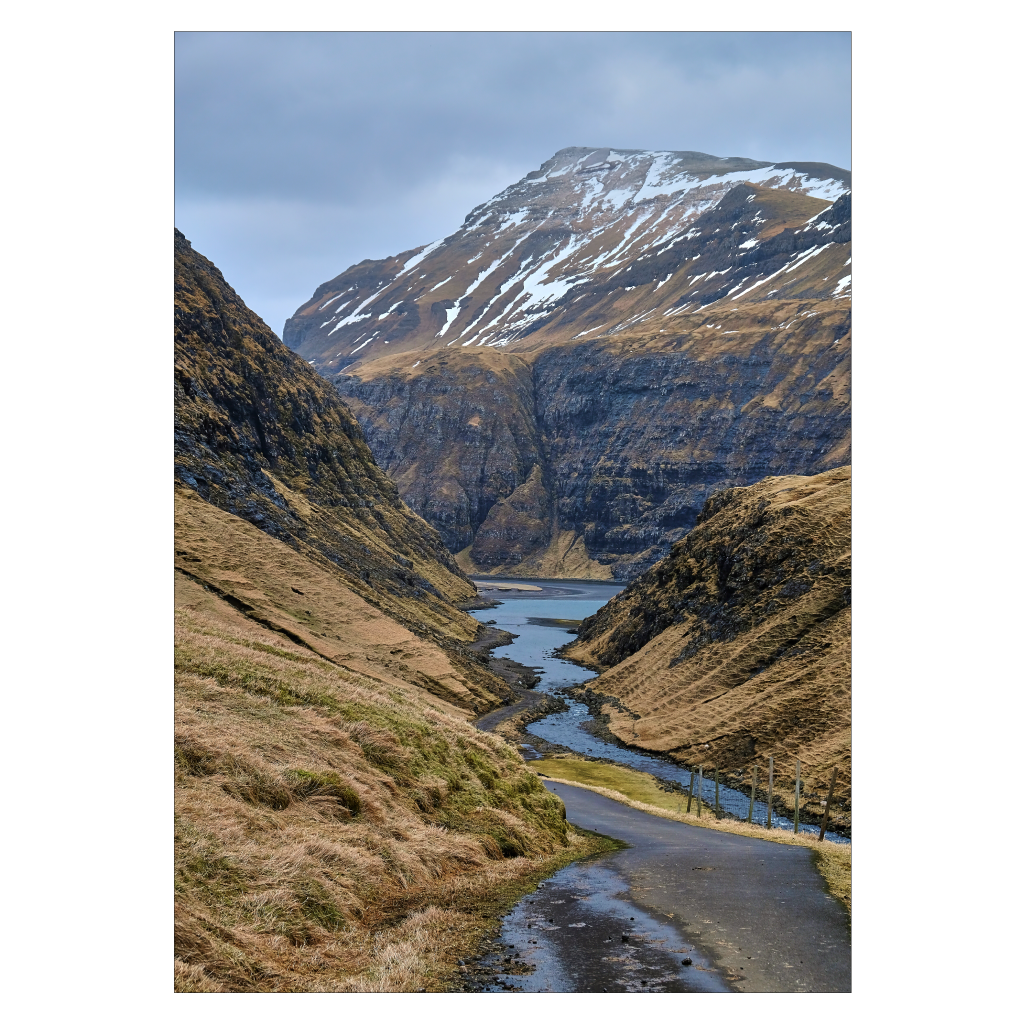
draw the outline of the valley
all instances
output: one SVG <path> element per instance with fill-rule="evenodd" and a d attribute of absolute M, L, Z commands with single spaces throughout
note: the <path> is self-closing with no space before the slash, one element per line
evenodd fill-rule
<path fill-rule="evenodd" d="M 286 324 L 283 344 L 180 232 L 175 232 L 175 988 L 180 991 L 474 991 L 501 988 L 570 991 L 848 990 L 851 769 L 851 265 L 849 172 L 825 164 L 771 163 L 696 153 L 570 148 L 472 211 L 454 234 L 388 259 L 363 261 L 322 285 Z M 738 956 L 747 859 L 764 853 L 762 963 Z M 617 928 L 627 903 L 647 936 L 622 958 L 594 937 L 569 943 L 560 928 Z M 806 943 L 801 914 L 829 935 L 795 983 L 785 957 Z M 720 771 L 722 807 L 697 792 L 705 820 L 686 820 L 679 794 Z M 827 843 L 817 847 L 818 787 L 835 771 Z M 731 906 L 713 940 L 692 922 L 717 900 Z M 694 870 L 723 871 L 651 897 L 684 861 Z M 557 906 L 588 902 L 593 916 L 556 924 Z M 516 967 L 504 938 L 518 928 L 530 969 Z M 794 765 L 807 789 L 797 829 Z M 547 925 L 529 914 L 546 886 Z M 753 768 L 761 780 L 742 821 Z"/>
<path fill-rule="evenodd" d="M 487 669 L 487 657 L 471 649 L 479 626 L 458 604 L 475 602 L 476 589 L 457 567 L 434 530 L 408 509 L 370 456 L 357 425 L 335 394 L 249 311 L 212 264 L 176 234 L 175 689 L 175 990 L 191 992 L 326 991 L 436 991 L 450 988 L 459 957 L 475 950 L 499 916 L 540 879 L 573 859 L 615 846 L 566 823 L 563 808 L 505 740 L 475 729 L 471 719 L 515 697 L 508 681 Z"/>

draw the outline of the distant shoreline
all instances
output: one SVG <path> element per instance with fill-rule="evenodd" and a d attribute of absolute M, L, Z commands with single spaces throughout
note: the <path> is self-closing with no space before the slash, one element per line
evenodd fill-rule
<path fill-rule="evenodd" d="M 622 581 L 599 579 L 575 578 L 511 577 L 481 577 L 470 576 L 471 581 L 477 585 L 492 585 L 496 589 L 516 589 L 516 586 L 500 585 L 512 583 L 518 585 L 519 590 L 530 586 L 530 589 L 542 590 L 544 586 L 538 586 L 534 584 L 582 584 L 600 586 L 612 586 L 624 589 L 629 583 Z M 535 582 L 530 584 L 525 583 L 526 578 Z"/>

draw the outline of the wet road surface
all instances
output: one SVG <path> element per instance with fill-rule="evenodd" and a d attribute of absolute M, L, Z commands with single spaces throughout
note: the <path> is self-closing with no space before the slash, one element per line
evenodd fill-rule
<path fill-rule="evenodd" d="M 570 865 L 540 885 L 535 893 L 520 902 L 504 920 L 499 943 L 475 968 L 476 982 L 466 987 L 478 991 L 573 992 L 728 992 L 728 986 L 708 961 L 663 914 L 648 912 L 631 901 L 627 881 L 614 866 L 616 854 L 606 854 Z"/>
<path fill-rule="evenodd" d="M 828 895 L 808 849 L 704 829 L 650 815 L 591 792 L 548 780 L 544 784 L 565 802 L 569 822 L 628 842 L 632 848 L 602 858 L 603 865 L 621 874 L 628 884 L 630 898 L 658 921 L 671 923 L 733 990 L 744 991 L 851 992 L 851 948 L 849 919 L 844 907 Z"/>

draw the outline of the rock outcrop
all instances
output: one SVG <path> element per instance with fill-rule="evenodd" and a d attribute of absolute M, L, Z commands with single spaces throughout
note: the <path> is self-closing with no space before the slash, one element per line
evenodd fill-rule
<path fill-rule="evenodd" d="M 437 528 L 449 550 L 456 552 L 468 547 L 493 506 L 528 480 L 535 467 L 544 461 L 535 412 L 531 365 L 513 354 L 482 349 L 436 353 L 410 368 L 406 357 L 383 359 L 371 364 L 374 372 L 363 378 L 343 377 L 336 380 L 340 394 L 359 419 L 384 471 L 394 480 L 408 506 Z"/>

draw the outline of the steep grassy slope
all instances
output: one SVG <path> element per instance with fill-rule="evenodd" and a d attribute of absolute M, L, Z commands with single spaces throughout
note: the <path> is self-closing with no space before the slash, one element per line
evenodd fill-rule
<path fill-rule="evenodd" d="M 603 848 L 566 825 L 561 801 L 546 792 L 512 747 L 471 727 L 469 717 L 497 706 L 512 691 L 467 648 L 479 626 L 451 602 L 475 594 L 432 528 L 407 508 L 371 457 L 355 421 L 330 387 L 283 347 L 179 233 L 176 240 L 175 727 L 175 986 L 182 991 L 396 991 L 445 988 L 492 919 L 543 874 L 575 856 Z"/>
<path fill-rule="evenodd" d="M 450 644 L 449 650 L 420 637 L 346 586 L 343 577 L 332 566 L 317 562 L 262 533 L 250 524 L 212 506 L 187 488 L 179 487 L 175 503 L 176 572 L 222 598 L 251 621 L 274 631 L 329 661 L 370 677 L 383 670 L 470 712 L 483 714 L 513 692 L 469 655 Z M 475 639 L 476 623 L 466 639 Z"/>
<path fill-rule="evenodd" d="M 175 988 L 185 991 L 393 991 L 444 988 L 488 922 L 485 910 L 502 892 L 509 900 L 551 865 L 591 847 L 562 820 L 563 809 L 502 739 L 475 731 L 458 708 L 421 688 L 421 675 L 431 672 L 443 691 L 460 689 L 460 675 L 441 652 L 336 585 L 318 565 L 240 520 L 183 493 L 178 528 L 186 542 L 203 550 L 203 570 L 232 594 L 229 600 L 182 572 L 176 573 L 175 790 Z M 288 582 L 299 583 L 310 614 L 298 608 Z"/>
<path fill-rule="evenodd" d="M 475 597 L 475 590 L 456 565 L 435 531 L 404 505 L 393 482 L 377 467 L 357 423 L 330 385 L 281 344 L 265 324 L 247 308 L 213 264 L 195 251 L 180 232 L 175 232 L 175 479 L 213 504 L 244 519 L 323 565 L 329 564 L 349 588 L 421 634 L 438 639 L 473 636 L 474 624 L 451 604 Z"/>
<path fill-rule="evenodd" d="M 708 501 L 695 528 L 657 564 L 581 625 L 577 640 L 568 650 L 569 655 L 603 673 L 592 688 L 617 699 L 604 707 L 610 729 L 623 741 L 669 754 L 685 764 L 740 768 L 758 764 L 765 782 L 768 756 L 774 754 L 777 790 L 791 790 L 796 757 L 802 759 L 802 779 L 821 785 L 836 766 L 842 813 L 850 812 L 851 750 L 850 514 L 851 474 L 848 466 L 812 477 L 770 477 L 753 486 L 719 492 Z"/>

